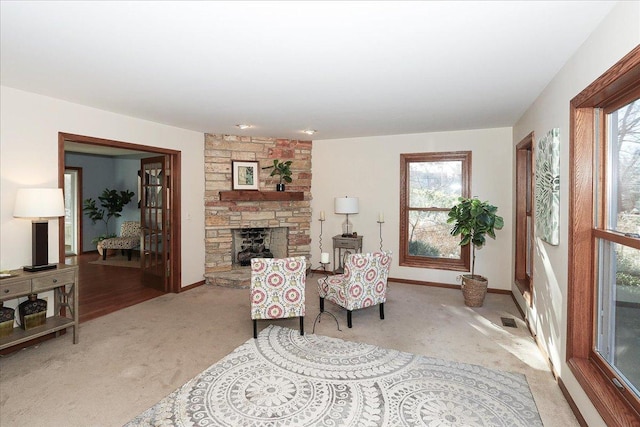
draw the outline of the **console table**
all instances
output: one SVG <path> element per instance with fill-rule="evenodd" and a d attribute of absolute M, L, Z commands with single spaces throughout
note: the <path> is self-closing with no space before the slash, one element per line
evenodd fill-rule
<path fill-rule="evenodd" d="M 341 251 L 345 250 L 350 249 L 356 252 L 362 252 L 362 246 L 363 236 L 359 235 L 354 237 L 344 237 L 341 235 L 337 235 L 333 237 L 333 258 L 334 274 L 344 272 L 344 258 Z M 336 264 L 336 249 L 338 252 L 338 264 Z"/>
<path fill-rule="evenodd" d="M 0 350 L 55 332 L 57 333 L 73 326 L 73 343 L 77 344 L 78 340 L 79 315 L 78 310 L 78 265 L 57 264 L 57 268 L 38 272 L 28 272 L 21 270 L 10 271 L 11 277 L 0 279 L 0 300 L 4 301 L 19 298 L 33 293 L 38 294 L 52 290 L 54 291 L 54 316 L 46 318 L 45 324 L 28 330 L 17 327 L 13 329 L 11 335 L 4 337 L 0 337 Z M 18 309 L 14 315 L 19 318 Z M 47 301 L 49 306 L 52 301 Z"/>

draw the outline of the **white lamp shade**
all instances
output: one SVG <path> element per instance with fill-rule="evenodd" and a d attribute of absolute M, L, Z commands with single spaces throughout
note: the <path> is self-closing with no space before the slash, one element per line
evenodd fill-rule
<path fill-rule="evenodd" d="M 335 213 L 340 214 L 353 214 L 358 213 L 359 209 L 359 199 L 352 197 L 339 197 L 341 198 L 335 197 Z"/>
<path fill-rule="evenodd" d="M 16 201 L 13 216 L 19 218 L 52 218 L 65 216 L 64 201 L 62 189 L 56 188 L 27 188 L 25 189 L 18 189 L 16 197 Z"/>

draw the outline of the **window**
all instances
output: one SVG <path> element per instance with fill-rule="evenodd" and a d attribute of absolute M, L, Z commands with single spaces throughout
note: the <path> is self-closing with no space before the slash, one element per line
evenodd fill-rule
<path fill-rule="evenodd" d="M 596 252 L 595 259 L 597 308 L 595 350 L 635 397 L 640 397 L 640 367 L 638 363 L 640 359 L 640 298 L 636 298 L 640 291 L 640 206 L 640 99 L 602 116 L 605 124 L 605 137 L 602 145 L 604 149 L 599 169 L 603 177 L 597 193 L 602 213 L 594 228 L 594 233 Z"/>
<path fill-rule="evenodd" d="M 640 244 L 638 215 L 640 195 L 640 113 L 638 109 L 640 94 L 640 48 L 636 48 L 571 101 L 570 188 L 568 323 L 567 358 L 571 370 L 608 425 L 634 425 L 640 418 L 640 400 L 638 392 L 640 377 L 638 358 L 640 350 L 640 304 L 628 293 L 640 290 Z"/>
<path fill-rule="evenodd" d="M 399 265 L 463 271 L 469 271 L 470 259 L 468 245 L 460 248 L 459 237 L 450 236 L 451 225 L 447 224 L 448 212 L 460 197 L 470 197 L 471 151 L 453 152 L 401 154 L 401 193 L 400 256 Z"/>
<path fill-rule="evenodd" d="M 516 147 L 516 215 L 515 232 L 516 236 L 515 257 L 515 283 L 527 302 L 531 305 L 533 301 L 531 297 L 532 289 L 532 263 L 531 265 L 533 242 L 533 205 L 532 201 L 533 187 L 533 148 L 534 134 L 530 132 Z"/>

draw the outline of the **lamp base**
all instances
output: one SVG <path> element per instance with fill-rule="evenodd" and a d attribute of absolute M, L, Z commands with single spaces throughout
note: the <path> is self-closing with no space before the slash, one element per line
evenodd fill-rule
<path fill-rule="evenodd" d="M 47 270 L 51 269 L 55 269 L 57 268 L 57 264 L 45 264 L 43 265 L 24 266 L 22 270 L 29 272 L 35 272 Z"/>

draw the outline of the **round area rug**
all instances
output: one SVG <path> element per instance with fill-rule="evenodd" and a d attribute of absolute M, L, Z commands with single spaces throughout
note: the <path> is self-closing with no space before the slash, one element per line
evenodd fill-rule
<path fill-rule="evenodd" d="M 466 426 L 499 426 L 521 427 L 543 426 L 524 375 L 493 370 L 475 365 L 456 363 L 386 349 L 371 345 L 314 335 L 299 336 L 299 331 L 270 325 L 260 333 L 257 340 L 251 339 L 224 358 L 130 422 L 128 427 L 165 425 L 186 426 Z"/>

